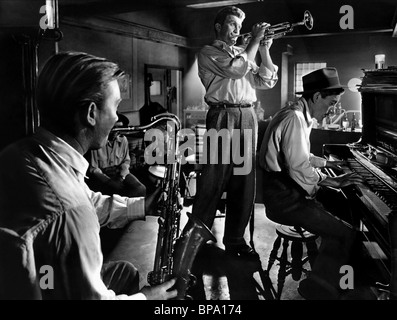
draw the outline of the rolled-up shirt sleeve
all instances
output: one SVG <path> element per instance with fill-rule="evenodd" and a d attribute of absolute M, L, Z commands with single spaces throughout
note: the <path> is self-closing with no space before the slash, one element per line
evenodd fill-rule
<path fill-rule="evenodd" d="M 312 166 L 317 168 L 321 168 L 325 167 L 326 163 L 326 159 L 316 156 L 312 154 L 310 154 L 310 156 L 309 160 Z"/>
<path fill-rule="evenodd" d="M 105 195 L 99 192 L 94 192 L 87 187 L 87 192 L 89 192 L 91 199 L 96 209 L 100 225 L 109 227 L 110 228 L 119 228 L 123 227 L 128 223 L 135 220 L 145 220 L 145 209 L 144 205 L 145 201 L 145 197 L 135 197 L 131 198 L 125 197 L 115 194 L 111 196 Z"/>
<path fill-rule="evenodd" d="M 268 68 L 262 64 L 259 68 L 258 66 L 252 68 L 252 84 L 254 88 L 259 89 L 269 89 L 273 88 L 276 84 L 278 80 L 278 66 L 276 65 L 272 65 L 274 66 L 274 70 L 272 71 Z"/>
<path fill-rule="evenodd" d="M 116 296 L 116 299 L 119 300 L 147 300 L 147 297 L 141 292 L 131 295 L 126 295 L 124 294 Z"/>

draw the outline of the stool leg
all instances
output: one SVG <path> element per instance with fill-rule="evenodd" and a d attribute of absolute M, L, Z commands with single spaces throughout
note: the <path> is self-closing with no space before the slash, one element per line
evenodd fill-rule
<path fill-rule="evenodd" d="M 318 254 L 318 250 L 317 245 L 315 240 L 311 241 L 306 242 L 307 252 L 308 260 L 309 258 L 310 267 L 313 268 L 314 262 Z"/>
<path fill-rule="evenodd" d="M 285 281 L 286 275 L 287 277 L 287 272 L 286 270 L 288 262 L 288 251 L 289 241 L 285 239 L 284 238 L 283 245 L 283 249 L 280 258 L 280 266 L 278 275 L 277 292 L 277 299 L 280 300 L 281 298 L 282 291 Z"/>
<path fill-rule="evenodd" d="M 273 245 L 272 251 L 271 252 L 269 256 L 267 271 L 269 272 L 272 267 L 274 263 L 277 258 L 277 254 L 281 244 L 281 237 L 279 236 L 278 235 Z"/>
<path fill-rule="evenodd" d="M 297 281 L 300 280 L 302 271 L 302 262 L 303 250 L 303 246 L 302 242 L 298 241 L 293 241 L 291 245 L 291 273 L 293 280 Z"/>

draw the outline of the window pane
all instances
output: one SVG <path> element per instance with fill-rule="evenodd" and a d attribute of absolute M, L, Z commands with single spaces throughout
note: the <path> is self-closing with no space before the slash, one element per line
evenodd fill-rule
<path fill-rule="evenodd" d="M 307 74 L 318 69 L 326 67 L 326 63 L 324 62 L 312 62 L 308 63 L 296 63 L 295 68 L 295 92 L 301 92 L 303 89 L 302 77 Z"/>

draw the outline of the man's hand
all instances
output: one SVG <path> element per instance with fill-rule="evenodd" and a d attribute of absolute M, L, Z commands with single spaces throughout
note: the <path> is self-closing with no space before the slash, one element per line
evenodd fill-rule
<path fill-rule="evenodd" d="M 337 170 L 341 170 L 343 166 L 345 166 L 347 165 L 345 161 L 340 160 L 336 161 L 331 161 L 327 160 L 326 163 L 325 167 L 330 168 Z"/>
<path fill-rule="evenodd" d="M 110 166 L 112 167 L 108 167 L 101 169 L 103 173 L 107 175 L 112 178 L 117 177 L 120 175 L 121 170 L 120 166 Z"/>
<path fill-rule="evenodd" d="M 177 295 L 177 291 L 176 289 L 170 290 L 175 284 L 176 282 L 176 278 L 169 280 L 159 285 L 153 286 L 144 286 L 141 291 L 145 296 L 146 296 L 147 300 L 168 300 L 176 297 Z"/>
<path fill-rule="evenodd" d="M 267 28 L 271 25 L 270 24 L 265 22 L 255 24 L 252 28 L 251 34 L 252 36 L 252 40 L 257 41 L 259 41 L 263 39 Z"/>
<path fill-rule="evenodd" d="M 269 50 L 273 40 L 271 39 L 267 40 L 265 45 L 259 45 L 264 38 L 267 28 L 271 25 L 265 22 L 255 24 L 252 28 L 251 35 L 251 39 L 246 48 L 247 56 L 248 60 L 254 61 L 256 55 L 258 51 L 261 55 L 262 59 L 262 63 L 271 70 L 273 69 L 273 64 L 270 57 Z"/>
<path fill-rule="evenodd" d="M 258 23 L 253 26 L 251 33 L 252 38 L 257 41 L 259 40 L 261 45 L 260 45 L 259 49 L 262 50 L 269 50 L 272 45 L 273 41 L 272 37 L 271 39 L 263 40 L 265 36 L 266 32 L 266 31 L 270 26 L 271 25 L 265 22 L 261 22 L 263 23 Z"/>
<path fill-rule="evenodd" d="M 356 173 L 348 173 L 333 177 L 328 177 L 322 181 L 319 185 L 324 186 L 328 186 L 332 187 L 341 188 L 346 187 L 350 185 L 364 185 L 365 183 L 365 179 Z"/>

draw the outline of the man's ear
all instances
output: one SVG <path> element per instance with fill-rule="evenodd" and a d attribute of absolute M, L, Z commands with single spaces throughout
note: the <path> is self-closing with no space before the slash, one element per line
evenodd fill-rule
<path fill-rule="evenodd" d="M 312 99 L 315 104 L 321 96 L 321 93 L 320 92 L 316 92 L 313 96 L 313 99 Z"/>
<path fill-rule="evenodd" d="M 87 123 L 91 125 L 91 126 L 95 126 L 97 117 L 98 115 L 98 108 L 95 102 L 91 102 L 88 107 L 86 111 L 86 115 L 85 115 Z"/>
<path fill-rule="evenodd" d="M 218 35 L 220 32 L 222 27 L 220 23 L 216 23 L 215 25 L 215 29 Z"/>

